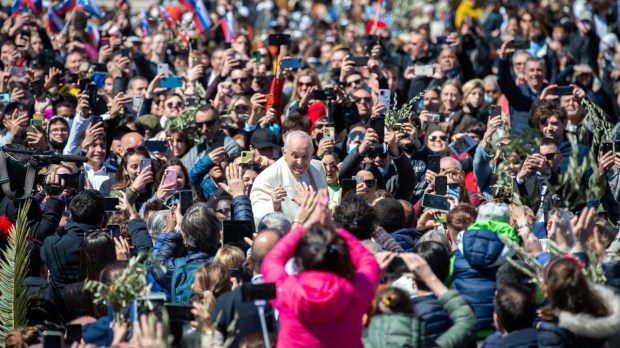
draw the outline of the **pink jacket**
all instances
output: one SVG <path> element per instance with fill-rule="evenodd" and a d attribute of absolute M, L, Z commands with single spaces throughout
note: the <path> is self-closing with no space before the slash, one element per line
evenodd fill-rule
<path fill-rule="evenodd" d="M 285 271 L 285 263 L 294 256 L 296 247 L 306 229 L 299 227 L 286 235 L 268 254 L 262 263 L 262 272 L 265 282 L 276 282 L 277 297 L 272 303 L 279 312 L 280 330 L 277 347 L 311 347 L 362 348 L 362 318 L 371 303 L 380 279 L 380 269 L 373 255 L 352 235 L 341 228 L 338 233 L 346 239 L 356 273 L 349 282 L 333 273 L 314 271 L 303 272 L 297 275 L 288 275 Z"/>

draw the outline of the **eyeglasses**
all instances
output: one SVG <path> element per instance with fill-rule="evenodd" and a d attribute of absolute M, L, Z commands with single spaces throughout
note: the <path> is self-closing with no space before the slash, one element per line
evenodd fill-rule
<path fill-rule="evenodd" d="M 170 102 L 166 103 L 166 106 L 169 108 L 176 107 L 178 108 L 183 107 L 183 103 L 179 101 L 175 103 L 174 102 Z"/>
<path fill-rule="evenodd" d="M 557 154 L 558 153 L 549 153 L 545 154 L 541 154 L 548 160 L 553 160 Z"/>
<path fill-rule="evenodd" d="M 239 113 L 244 112 L 249 110 L 249 107 L 246 105 L 236 105 L 234 109 L 236 113 Z"/>
<path fill-rule="evenodd" d="M 52 128 L 51 130 L 50 128 L 50 133 L 67 133 L 70 131 L 66 128 Z"/>
<path fill-rule="evenodd" d="M 125 151 L 125 155 L 132 155 L 138 153 L 143 153 L 141 154 L 148 153 L 148 149 L 144 146 L 137 146 L 139 147 L 135 147 L 127 148 Z"/>
<path fill-rule="evenodd" d="M 365 133 L 364 133 L 360 131 L 357 131 L 349 133 L 349 138 L 351 141 L 354 140 L 359 137 L 359 139 L 363 141 L 365 137 Z"/>
<path fill-rule="evenodd" d="M 377 181 L 376 179 L 366 179 L 368 180 L 364 180 L 364 185 L 368 187 L 372 187 L 376 185 Z"/>
<path fill-rule="evenodd" d="M 327 125 L 323 123 L 317 123 L 314 125 L 314 129 L 321 129 L 325 127 Z"/>
<path fill-rule="evenodd" d="M 196 122 L 196 128 L 201 129 L 205 126 L 209 128 L 215 125 L 219 120 L 218 119 L 214 119 L 212 120 L 211 120 L 203 122 Z"/>
<path fill-rule="evenodd" d="M 312 82 L 307 82 L 309 83 L 303 82 L 298 82 L 297 86 L 298 85 L 300 87 L 310 87 L 314 86 L 314 83 Z"/>
<path fill-rule="evenodd" d="M 370 104 L 372 102 L 372 98 L 370 97 L 354 97 L 354 100 L 357 102 L 363 102 L 367 104 Z"/>
<path fill-rule="evenodd" d="M 362 79 L 356 79 L 358 80 L 350 81 L 346 83 L 347 87 L 352 87 L 361 83 L 362 81 Z"/>
<path fill-rule="evenodd" d="M 447 142 L 447 136 L 443 135 L 444 136 L 430 136 L 429 139 L 431 142 L 438 140 L 438 139 L 445 142 L 446 140 Z"/>
<path fill-rule="evenodd" d="M 217 209 L 216 212 L 226 215 L 229 215 L 231 211 L 231 209 L 229 208 L 220 208 L 222 209 Z"/>
<path fill-rule="evenodd" d="M 249 79 L 246 77 L 242 78 L 234 78 L 233 77 L 232 82 L 237 83 L 245 82 Z"/>
<path fill-rule="evenodd" d="M 452 189 L 456 189 L 460 187 L 458 183 L 450 183 L 446 185 L 448 186 L 448 188 Z"/>

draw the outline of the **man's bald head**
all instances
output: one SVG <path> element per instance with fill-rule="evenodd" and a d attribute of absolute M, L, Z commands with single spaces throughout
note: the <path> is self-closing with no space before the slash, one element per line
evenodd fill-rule
<path fill-rule="evenodd" d="M 275 229 L 266 229 L 258 233 L 258 234 L 254 240 L 252 246 L 250 259 L 248 260 L 253 270 L 253 274 L 261 274 L 261 266 L 264 259 L 270 250 L 276 245 L 280 238 L 280 232 Z"/>
<path fill-rule="evenodd" d="M 120 143 L 120 153 L 121 157 L 124 156 L 127 149 L 141 147 L 139 146 L 144 146 L 145 142 L 144 137 L 140 134 L 136 132 L 131 132 L 126 134 L 121 138 Z"/>
<path fill-rule="evenodd" d="M 440 168 L 441 170 L 450 169 L 450 168 L 455 169 L 459 171 L 462 171 L 462 166 L 460 162 L 456 159 L 455 158 L 450 156 L 445 156 L 447 157 L 442 157 L 440 161 Z"/>

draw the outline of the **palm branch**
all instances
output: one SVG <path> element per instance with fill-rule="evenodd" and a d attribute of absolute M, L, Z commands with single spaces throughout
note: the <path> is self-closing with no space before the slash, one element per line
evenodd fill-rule
<path fill-rule="evenodd" d="M 31 202 L 29 199 L 21 208 L 18 215 L 17 224 L 11 230 L 8 240 L 8 246 L 3 252 L 4 259 L 0 261 L 0 342 L 3 342 L 6 334 L 10 330 L 28 324 L 27 317 L 28 294 L 27 293 L 25 283 L 29 268 L 29 252 L 27 249 L 27 238 L 29 231 L 27 224 L 27 215 Z"/>

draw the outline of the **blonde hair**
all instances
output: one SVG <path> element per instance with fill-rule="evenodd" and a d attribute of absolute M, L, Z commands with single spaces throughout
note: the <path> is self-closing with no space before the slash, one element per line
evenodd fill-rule
<path fill-rule="evenodd" d="M 221 264 L 228 268 L 240 268 L 245 260 L 245 255 L 241 249 L 235 246 L 225 245 L 218 250 L 214 258 L 214 262 Z"/>
<path fill-rule="evenodd" d="M 484 93 L 484 82 L 480 79 L 472 79 L 463 84 L 461 91 L 462 91 L 463 96 L 461 100 L 461 105 L 465 105 L 467 99 L 469 95 L 474 89 L 479 88 L 483 90 L 483 95 Z"/>
<path fill-rule="evenodd" d="M 26 348 L 30 345 L 36 344 L 38 340 L 39 330 L 35 327 L 21 327 L 9 331 L 6 336 L 4 343 L 4 347 L 9 348 Z"/>
<path fill-rule="evenodd" d="M 231 275 L 227 268 L 223 265 L 218 263 L 205 263 L 196 271 L 194 279 L 193 288 L 194 293 L 197 298 L 202 301 L 204 311 L 210 312 L 219 296 L 224 293 L 230 291 L 232 287 Z"/>

